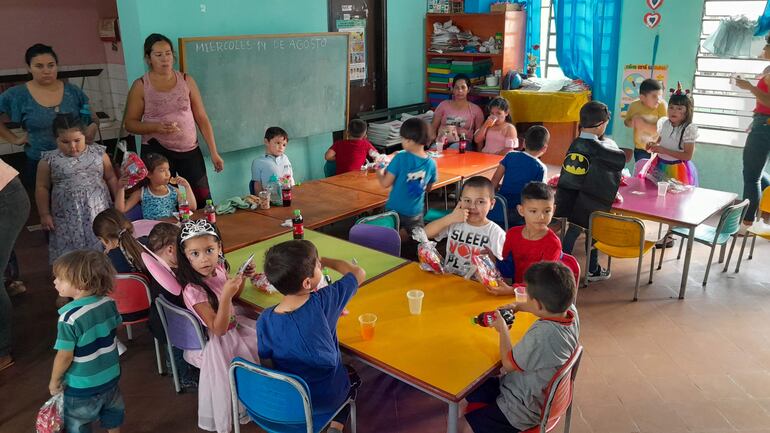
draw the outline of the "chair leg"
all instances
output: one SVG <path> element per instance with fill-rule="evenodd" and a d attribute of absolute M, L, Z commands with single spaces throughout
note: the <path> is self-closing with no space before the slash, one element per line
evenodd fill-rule
<path fill-rule="evenodd" d="M 652 284 L 653 282 L 653 275 L 655 260 L 656 252 L 654 246 L 652 249 L 652 254 L 650 264 L 650 272 L 648 284 Z M 662 251 L 661 254 L 662 256 Z"/>
<path fill-rule="evenodd" d="M 721 245 L 720 250 L 719 260 L 718 263 L 723 263 L 724 261 L 725 255 L 726 243 Z"/>
<path fill-rule="evenodd" d="M 665 252 L 667 248 L 662 248 L 661 251 L 658 265 L 657 270 L 661 270 L 662 268 L 662 264 Z"/>
<path fill-rule="evenodd" d="M 747 260 L 751 260 L 753 258 L 753 254 L 756 241 L 757 237 L 756 235 L 753 235 L 752 242 L 749 255 Z"/>
<path fill-rule="evenodd" d="M 126 325 L 126 329 L 128 340 L 132 340 L 133 339 L 132 332 L 132 325 Z"/>
<path fill-rule="evenodd" d="M 564 423 L 564 433 L 569 433 L 570 431 L 571 423 L 572 409 L 573 405 L 571 403 L 566 411 Z"/>
<path fill-rule="evenodd" d="M 165 371 L 164 373 L 162 362 L 162 359 L 159 342 L 156 338 L 153 338 L 154 342 L 156 359 L 158 370 L 159 375 L 164 375 Z"/>
<path fill-rule="evenodd" d="M 730 263 L 732 258 L 733 253 L 737 238 L 734 236 L 732 236 L 732 241 L 724 268 L 722 272 L 727 272 Z M 725 245 L 726 247 L 726 244 L 727 243 L 723 244 L 723 250 Z"/>
<path fill-rule="evenodd" d="M 356 433 L 357 431 L 357 420 L 356 405 L 354 400 L 352 400 L 350 404 L 350 417 L 351 431 L 352 433 Z"/>
<path fill-rule="evenodd" d="M 711 265 L 716 247 L 716 245 L 712 244 L 708 260 L 703 282 L 702 285 L 704 288 L 707 284 L 707 282 L 710 270 Z"/>
<path fill-rule="evenodd" d="M 588 286 L 588 276 L 590 272 L 590 247 L 591 249 L 590 241 L 586 240 L 586 246 L 585 250 L 586 254 L 585 264 L 586 262 L 585 268 L 583 283 L 583 288 L 587 288 Z M 588 236 L 588 233 L 586 233 L 586 236 Z"/>
<path fill-rule="evenodd" d="M 612 257 L 608 255 L 607 270 L 609 272 L 611 271 L 611 267 Z"/>
<path fill-rule="evenodd" d="M 176 363 L 174 358 L 172 349 L 171 345 L 167 343 L 167 354 L 168 354 L 172 369 L 172 373 L 175 390 L 178 394 L 182 392 L 181 386 L 178 374 Z"/>
<path fill-rule="evenodd" d="M 738 259 L 737 265 L 736 266 L 735 273 L 738 273 L 740 269 L 741 264 L 747 240 L 747 236 L 744 236 L 743 239 L 741 246 L 740 253 Z M 751 252 L 749 256 L 750 258 L 751 256 Z M 753 239 L 756 240 L 756 237 Z M 752 245 L 753 247 L 753 243 L 752 241 Z"/>
<path fill-rule="evenodd" d="M 683 248 L 685 241 L 684 243 L 684 238 L 682 238 L 682 242 L 680 242 L 680 246 L 678 252 L 677 259 L 678 261 L 681 257 L 681 255 Z"/>
<path fill-rule="evenodd" d="M 641 253 L 638 260 L 638 262 L 635 287 L 633 301 L 637 301 L 638 300 L 638 296 L 640 281 L 640 277 L 642 266 L 643 256 Z"/>

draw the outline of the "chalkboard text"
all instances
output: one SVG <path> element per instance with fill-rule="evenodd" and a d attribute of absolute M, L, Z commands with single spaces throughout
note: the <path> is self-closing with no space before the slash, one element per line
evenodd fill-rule
<path fill-rule="evenodd" d="M 203 42 L 194 43 L 195 51 L 204 53 L 230 51 L 247 50 L 265 51 L 271 48 L 277 50 L 313 50 L 326 47 L 328 42 L 326 38 L 314 37 L 309 38 L 283 39 L 275 39 L 272 43 L 272 47 L 264 40 L 245 39 L 229 40 L 215 40 Z"/>

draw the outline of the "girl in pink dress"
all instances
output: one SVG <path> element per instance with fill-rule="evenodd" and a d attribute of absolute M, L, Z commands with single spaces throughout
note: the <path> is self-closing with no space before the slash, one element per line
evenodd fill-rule
<path fill-rule="evenodd" d="M 231 407 L 231 398 L 228 375 L 228 370 L 231 360 L 237 356 L 258 363 L 256 324 L 254 320 L 235 313 L 232 301 L 243 288 L 244 278 L 254 274 L 254 268 L 251 264 L 242 275 L 228 276 L 228 266 L 223 257 L 220 237 L 216 229 L 204 219 L 184 223 L 180 234 L 177 257 L 178 266 L 177 279 L 183 287 L 182 295 L 186 305 L 198 318 L 208 330 L 208 341 L 203 351 L 185 352 L 185 360 L 201 369 L 198 391 L 198 426 L 204 430 L 228 433 L 232 428 Z M 246 412 L 241 407 L 242 419 Z"/>
<path fill-rule="evenodd" d="M 514 150 L 518 145 L 516 126 L 509 122 L 509 105 L 507 100 L 502 97 L 496 97 L 490 101 L 488 106 L 489 116 L 482 126 L 476 131 L 474 140 L 483 153 L 488 153 L 502 155 Z"/>

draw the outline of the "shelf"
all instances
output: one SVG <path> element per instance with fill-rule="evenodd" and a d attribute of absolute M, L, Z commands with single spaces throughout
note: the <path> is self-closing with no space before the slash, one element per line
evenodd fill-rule
<path fill-rule="evenodd" d="M 472 58 L 481 57 L 500 57 L 504 54 L 500 53 L 495 54 L 485 53 L 467 53 L 463 52 L 443 53 L 428 52 L 426 55 L 428 57 L 468 57 Z"/>
<path fill-rule="evenodd" d="M 426 13 L 426 17 L 430 18 L 451 17 L 473 17 L 496 16 L 502 16 L 507 13 L 516 12 L 523 12 L 521 11 L 501 11 L 499 12 L 471 13 Z"/>

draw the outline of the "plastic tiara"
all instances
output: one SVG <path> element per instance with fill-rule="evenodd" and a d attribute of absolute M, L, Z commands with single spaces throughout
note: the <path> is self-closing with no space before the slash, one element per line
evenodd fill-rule
<path fill-rule="evenodd" d="M 670 88 L 670 92 L 672 96 L 676 95 L 677 96 L 688 96 L 689 98 L 690 93 L 690 89 L 683 90 L 681 84 L 681 82 L 677 81 L 677 85 L 676 89 Z"/>
<path fill-rule="evenodd" d="M 219 239 L 219 236 L 214 227 L 204 219 L 200 219 L 194 221 L 186 222 L 183 226 L 181 232 L 181 242 L 184 242 L 192 238 L 204 235 L 210 235 Z"/>

